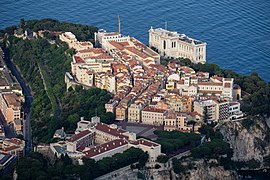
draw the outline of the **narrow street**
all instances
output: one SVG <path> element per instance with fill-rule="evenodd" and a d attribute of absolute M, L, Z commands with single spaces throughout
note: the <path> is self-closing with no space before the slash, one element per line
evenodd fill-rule
<path fill-rule="evenodd" d="M 18 81 L 22 89 L 23 93 L 24 94 L 26 103 L 25 103 L 23 108 L 24 112 L 24 120 L 25 118 L 24 125 L 23 129 L 24 131 L 24 137 L 26 141 L 26 154 L 27 154 L 31 151 L 32 147 L 32 140 L 30 118 L 30 110 L 33 99 L 30 88 L 28 86 L 24 81 L 21 75 L 11 60 L 5 56 L 4 60 L 8 68 Z"/>

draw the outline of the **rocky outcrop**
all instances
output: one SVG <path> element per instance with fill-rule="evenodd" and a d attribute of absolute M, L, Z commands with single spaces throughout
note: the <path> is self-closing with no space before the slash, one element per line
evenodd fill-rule
<path fill-rule="evenodd" d="M 190 170 L 180 176 L 179 179 L 198 180 L 212 180 L 216 179 L 231 180 L 238 179 L 238 175 L 237 174 L 235 171 L 230 171 L 226 170 L 221 166 L 213 166 L 212 163 L 207 163 L 202 160 L 201 160 L 197 162 L 196 163 L 195 169 Z"/>
<path fill-rule="evenodd" d="M 269 128 L 266 124 L 263 118 L 256 117 L 251 120 L 250 119 L 250 123 L 245 123 L 249 125 L 243 126 L 244 122 L 228 122 L 221 126 L 220 130 L 223 135 L 225 139 L 230 145 L 233 150 L 233 155 L 232 160 L 237 161 L 245 161 L 254 160 L 259 161 L 262 165 L 263 157 L 270 155 L 270 137 Z"/>
<path fill-rule="evenodd" d="M 172 179 L 173 180 L 212 180 L 216 179 L 233 180 L 238 179 L 238 174 L 234 171 L 225 170 L 222 166 L 219 166 L 216 160 L 211 160 L 207 161 L 203 160 L 196 160 L 196 162 L 193 158 L 192 163 L 192 167 L 189 167 L 179 174 L 174 173 L 173 168 L 164 169 L 162 170 L 157 170 L 152 173 L 152 178 L 156 180 Z M 183 161 L 182 164 L 183 167 L 187 166 L 191 161 L 192 160 L 188 158 Z"/>

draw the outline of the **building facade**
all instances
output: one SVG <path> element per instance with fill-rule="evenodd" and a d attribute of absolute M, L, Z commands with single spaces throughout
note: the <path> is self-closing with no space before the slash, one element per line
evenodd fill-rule
<path fill-rule="evenodd" d="M 177 58 L 181 57 L 184 58 L 188 58 L 194 63 L 205 63 L 206 61 L 206 43 L 201 41 L 190 38 L 184 34 L 180 34 L 176 32 L 170 31 L 160 28 L 154 29 L 151 27 L 149 31 L 149 46 L 154 48 L 158 50 L 159 53 L 163 56 Z"/>

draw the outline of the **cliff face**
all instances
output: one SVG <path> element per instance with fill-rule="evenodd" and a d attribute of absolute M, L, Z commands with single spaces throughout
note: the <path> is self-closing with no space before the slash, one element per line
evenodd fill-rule
<path fill-rule="evenodd" d="M 196 163 L 196 169 L 190 170 L 184 175 L 181 176 L 180 179 L 199 180 L 219 179 L 230 180 L 238 179 L 237 173 L 234 171 L 232 171 L 224 170 L 224 168 L 220 166 L 212 166 L 207 163 L 207 164 L 202 160 Z"/>
<path fill-rule="evenodd" d="M 206 161 L 202 160 L 195 160 L 197 161 L 192 161 L 193 166 L 190 168 L 179 174 L 175 174 L 172 167 L 165 170 L 159 171 L 161 170 L 156 170 L 152 175 L 155 180 L 171 179 L 174 180 L 207 180 L 216 179 L 233 180 L 238 179 L 238 174 L 234 171 L 230 171 L 224 170 L 224 168 L 220 166 L 217 165 L 217 161 L 215 160 Z M 186 159 L 181 165 L 185 165 L 190 162 L 191 159 Z"/>
<path fill-rule="evenodd" d="M 236 161 L 245 161 L 254 160 L 258 161 L 262 163 L 263 161 L 263 157 L 266 156 L 270 155 L 270 137 L 269 128 L 265 122 L 264 124 L 265 119 L 259 118 L 255 118 L 249 121 L 250 123 L 246 123 L 245 127 L 243 126 L 241 122 L 228 122 L 221 126 L 220 130 L 224 137 L 228 142 L 233 150 L 233 160 Z"/>

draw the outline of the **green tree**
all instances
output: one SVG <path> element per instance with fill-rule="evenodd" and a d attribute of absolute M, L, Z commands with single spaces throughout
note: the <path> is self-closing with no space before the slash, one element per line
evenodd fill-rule
<path fill-rule="evenodd" d="M 166 155 L 159 155 L 157 158 L 157 162 L 162 163 L 167 163 L 169 159 L 170 158 Z"/>

